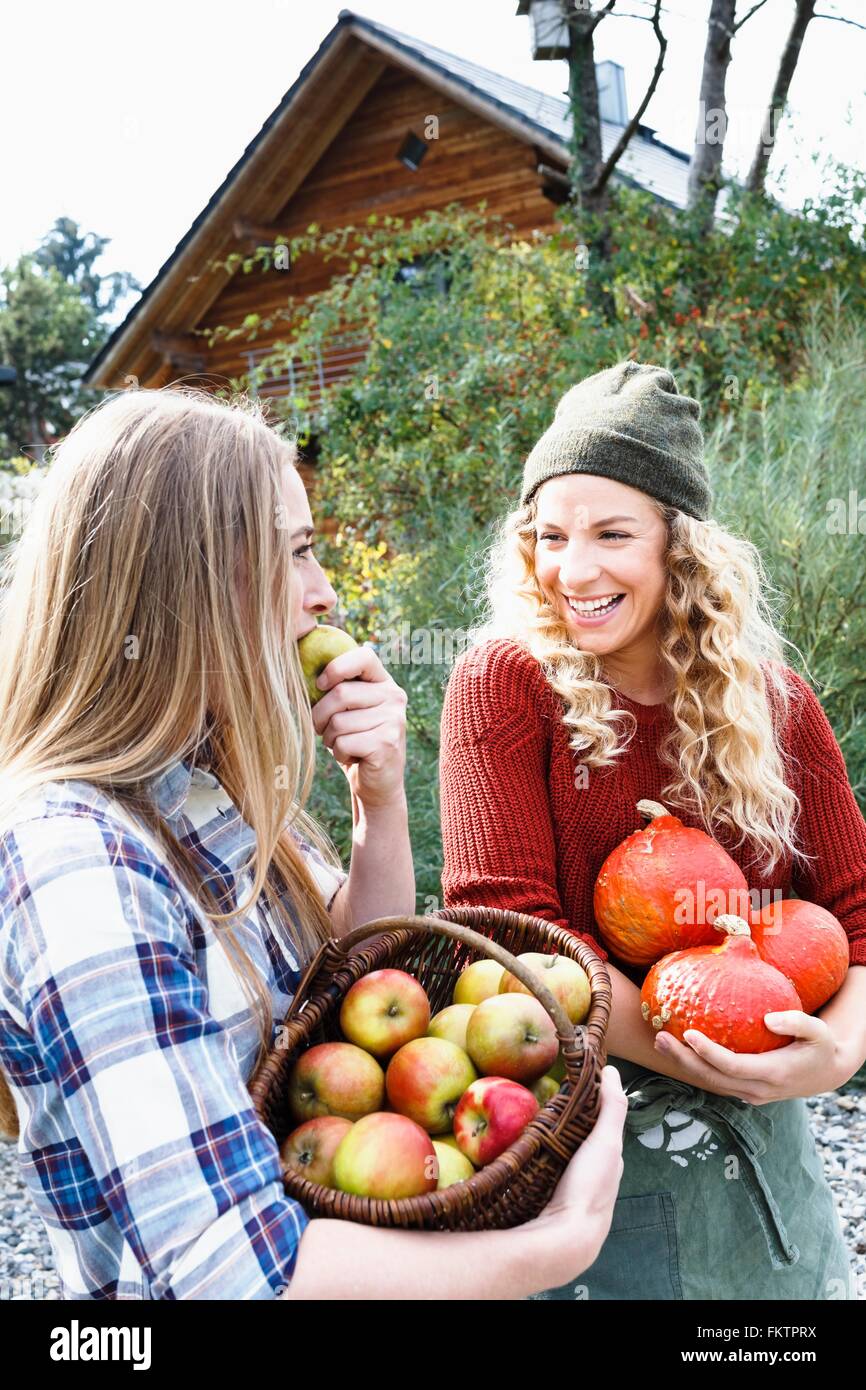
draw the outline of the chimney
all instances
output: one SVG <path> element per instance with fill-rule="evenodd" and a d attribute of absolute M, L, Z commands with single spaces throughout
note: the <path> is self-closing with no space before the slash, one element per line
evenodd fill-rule
<path fill-rule="evenodd" d="M 624 127 L 628 121 L 624 68 L 610 59 L 596 65 L 596 74 L 599 92 L 599 107 L 601 120 Z"/>

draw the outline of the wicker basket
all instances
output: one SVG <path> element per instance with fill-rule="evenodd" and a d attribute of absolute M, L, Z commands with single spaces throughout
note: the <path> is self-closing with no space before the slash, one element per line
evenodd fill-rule
<path fill-rule="evenodd" d="M 455 907 L 422 917 L 387 917 L 365 925 L 343 938 L 323 944 L 299 985 L 277 1044 L 249 1086 L 255 1109 L 280 1145 L 297 1124 L 288 1109 L 288 1081 L 294 1062 L 310 1045 L 341 1039 L 338 1018 L 343 997 L 359 977 L 380 968 L 401 968 L 417 977 L 428 993 L 433 1014 L 450 1003 L 456 979 L 469 962 L 489 955 L 527 984 L 554 1020 L 563 1052 L 567 1077 L 560 1090 L 536 1115 L 509 1150 L 466 1180 L 422 1196 L 385 1201 L 341 1193 L 289 1172 L 284 1175 L 285 1190 L 313 1216 L 343 1219 L 375 1226 L 440 1230 L 477 1230 L 512 1227 L 537 1216 L 549 1200 L 565 1166 L 594 1125 L 598 1113 L 601 1072 L 606 1060 L 605 1037 L 612 996 L 607 968 L 590 947 L 565 930 L 531 916 L 484 907 Z M 567 954 L 579 963 L 589 977 L 592 1004 L 586 1022 L 574 1028 L 548 988 L 512 957 L 527 951 Z"/>

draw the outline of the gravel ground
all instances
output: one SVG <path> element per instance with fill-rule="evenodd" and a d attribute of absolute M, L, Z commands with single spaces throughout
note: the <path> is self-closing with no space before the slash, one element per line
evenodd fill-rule
<path fill-rule="evenodd" d="M 0 1300 L 36 1300 L 59 1299 L 59 1281 L 54 1269 L 53 1260 L 45 1228 L 20 1177 L 15 1144 L 0 1138 Z"/>
<path fill-rule="evenodd" d="M 848 1087 L 842 1092 L 831 1092 L 808 1100 L 812 1128 L 834 1196 L 855 1272 L 857 1299 L 866 1301 L 866 1091 Z M 0 1139 L 0 1299 L 59 1299 L 59 1284 L 44 1228 L 19 1177 L 15 1146 Z"/>
<path fill-rule="evenodd" d="M 854 1271 L 855 1281 L 855 1298 L 866 1302 L 866 1091 L 849 1085 L 840 1092 L 830 1092 L 807 1100 L 812 1130 L 834 1198 Z"/>

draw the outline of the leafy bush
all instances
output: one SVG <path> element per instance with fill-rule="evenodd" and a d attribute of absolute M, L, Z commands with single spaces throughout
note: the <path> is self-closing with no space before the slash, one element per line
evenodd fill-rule
<path fill-rule="evenodd" d="M 862 679 L 864 547 L 855 529 L 834 530 L 828 504 L 849 500 L 866 444 L 866 407 L 855 383 L 866 353 L 866 252 L 858 225 L 866 178 L 839 166 L 836 191 L 797 214 L 732 191 L 724 218 L 709 235 L 690 214 L 673 213 L 639 190 L 619 188 L 613 194 L 608 275 L 617 313 L 608 321 L 590 305 L 578 246 L 592 234 L 565 214 L 557 233 L 522 242 L 484 212 L 452 207 L 405 224 L 394 217 L 322 235 L 315 225 L 291 244 L 292 259 L 314 251 L 333 261 L 334 278 L 326 291 L 245 328 L 253 337 L 286 329 L 270 360 L 278 372 L 289 356 L 312 359 L 316 347 L 344 328 L 363 329 L 371 343 L 364 363 L 314 409 L 307 395 L 277 405 L 304 443 L 314 434 L 317 456 L 314 514 L 336 519 L 336 535 L 318 548 L 342 598 L 339 617 L 357 637 L 379 641 L 386 663 L 410 695 L 407 788 L 420 903 L 440 895 L 441 847 L 437 793 L 439 715 L 448 668 L 477 616 L 475 566 L 490 537 L 490 523 L 516 502 L 525 454 L 549 423 L 559 396 L 577 380 L 628 356 L 669 366 L 681 387 L 700 397 L 719 521 L 756 541 L 780 595 L 784 633 L 801 651 L 845 753 L 856 794 L 866 801 L 866 737 L 855 694 Z M 313 804 L 347 855 L 352 830 L 342 776 L 324 754 Z M 273 254 L 265 249 L 243 265 L 250 274 Z M 403 630 L 411 636 L 401 649 L 393 639 Z"/>

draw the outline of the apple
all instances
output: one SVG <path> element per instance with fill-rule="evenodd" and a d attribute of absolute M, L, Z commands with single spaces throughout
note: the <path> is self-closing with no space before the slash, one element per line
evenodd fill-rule
<path fill-rule="evenodd" d="M 559 1083 L 563 1082 L 566 1078 L 566 1066 L 561 1047 L 553 1064 L 549 1069 L 548 1074 Z"/>
<path fill-rule="evenodd" d="M 473 1011 L 475 1006 L 471 1004 L 453 1004 L 440 1011 L 431 1019 L 427 1032 L 428 1036 L 443 1038 L 454 1043 L 464 1051 L 466 1050 L 466 1030 L 469 1018 Z"/>
<path fill-rule="evenodd" d="M 456 1143 L 448 1144 L 436 1138 L 433 1143 L 439 1167 L 437 1189 L 441 1189 L 472 1177 L 475 1171 L 474 1165 L 460 1150 Z"/>
<path fill-rule="evenodd" d="M 335 1186 L 341 1191 L 360 1196 L 389 1200 L 421 1195 L 437 1189 L 439 1165 L 432 1141 L 423 1128 L 405 1116 L 388 1112 L 379 1112 L 365 1116 L 354 1124 L 337 1149 L 334 1159 Z"/>
<path fill-rule="evenodd" d="M 540 1106 L 544 1106 L 560 1089 L 560 1084 L 551 1074 L 545 1074 L 534 1082 L 530 1088 Z"/>
<path fill-rule="evenodd" d="M 434 1146 L 439 1145 L 444 1145 L 451 1148 L 459 1153 L 462 1153 L 453 1132 L 453 1133 L 437 1135 L 434 1141 Z"/>
<path fill-rule="evenodd" d="M 497 993 L 504 973 L 504 968 L 492 959 L 483 959 L 472 963 L 463 970 L 456 983 L 453 996 L 453 1004 L 477 1004 Z"/>
<path fill-rule="evenodd" d="M 568 956 L 559 954 L 525 953 L 516 958 L 534 972 L 563 1006 L 572 1024 L 582 1023 L 588 1014 L 591 1002 L 591 992 L 588 977 L 579 964 Z M 520 993 L 531 994 L 530 990 L 513 975 L 506 971 L 500 983 L 500 993 Z"/>
<path fill-rule="evenodd" d="M 430 1021 L 430 1003 L 419 981 L 404 971 L 393 969 L 381 969 L 370 973 L 358 980 L 347 992 L 340 1010 L 340 1026 L 346 1039 L 378 1057 L 388 1057 L 406 1042 L 424 1035 Z"/>
<path fill-rule="evenodd" d="M 509 1148 L 540 1108 L 536 1099 L 527 1088 L 512 1080 L 498 1076 L 487 1076 L 479 1079 L 468 1088 L 458 1106 L 454 1122 L 454 1134 L 461 1151 L 475 1164 L 480 1166 L 491 1162 Z"/>
<path fill-rule="evenodd" d="M 454 1113 L 462 1094 L 477 1077 L 477 1073 L 468 1055 L 454 1043 L 440 1038 L 424 1037 L 408 1042 L 394 1055 L 388 1066 L 385 1079 L 388 1098 L 394 1110 L 418 1123 L 431 1134 L 437 1135 L 451 1130 Z"/>
<path fill-rule="evenodd" d="M 485 1000 L 475 1008 L 467 1026 L 467 1052 L 478 1070 L 485 1075 L 495 1075 L 517 1081 L 530 1083 L 548 1072 L 557 1057 L 559 1045 L 553 1021 L 538 1000 L 527 994 L 498 994 Z"/>
<path fill-rule="evenodd" d="M 316 678 L 334 658 L 346 651 L 353 649 L 358 645 L 352 637 L 343 630 L 332 625 L 320 623 L 298 641 L 298 651 L 311 705 L 315 704 L 326 693 L 316 685 Z"/>
<path fill-rule="evenodd" d="M 297 1128 L 284 1140 L 280 1153 L 284 1168 L 298 1174 L 311 1182 L 334 1188 L 333 1159 L 337 1148 L 352 1126 L 352 1121 L 341 1117 L 327 1115 L 308 1121 Z"/>
<path fill-rule="evenodd" d="M 336 1115 L 353 1121 L 380 1109 L 384 1095 L 384 1073 L 378 1062 L 367 1052 L 350 1043 L 333 1042 L 316 1045 L 302 1054 L 292 1071 L 289 1084 L 289 1104 L 292 1115 L 300 1122 L 326 1115 Z"/>

